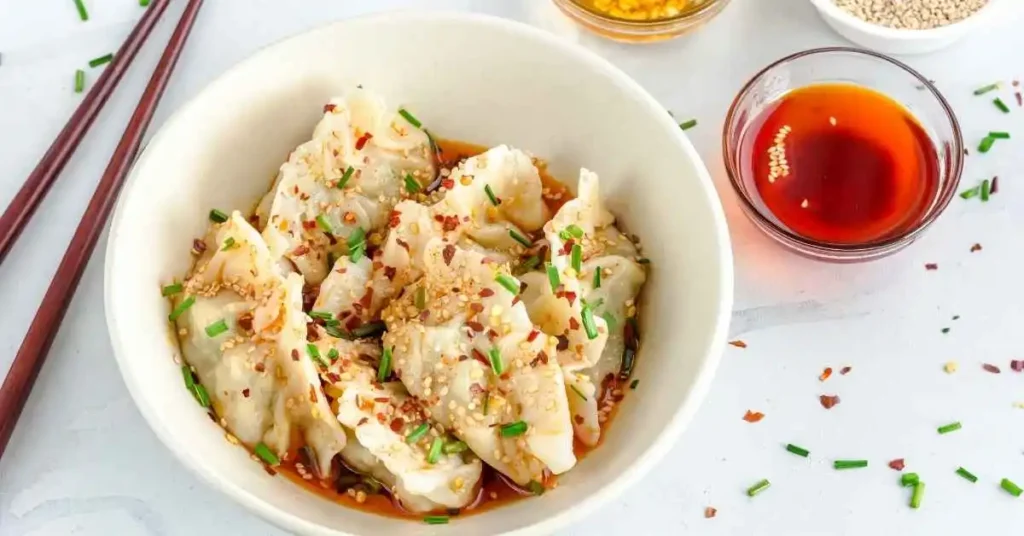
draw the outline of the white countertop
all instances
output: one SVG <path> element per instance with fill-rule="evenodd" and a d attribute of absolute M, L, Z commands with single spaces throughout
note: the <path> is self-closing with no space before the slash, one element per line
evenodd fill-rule
<path fill-rule="evenodd" d="M 1014 113 L 1005 116 L 971 90 L 992 81 L 1023 76 L 1024 35 L 1008 19 L 943 53 L 904 59 L 936 81 L 954 106 L 972 149 L 987 130 L 1011 130 L 1015 139 L 967 159 L 964 184 L 1000 174 L 1000 190 L 988 204 L 957 199 L 924 238 L 899 255 L 869 264 L 838 266 L 805 260 L 780 249 L 745 221 L 725 181 L 720 155 L 720 126 L 733 95 L 756 70 L 785 54 L 812 47 L 845 44 L 821 23 L 807 0 L 736 0 L 721 16 L 692 36 L 648 47 L 620 45 L 580 33 L 544 0 L 345 1 L 207 0 L 151 129 L 152 134 L 170 113 L 228 67 L 269 42 L 359 12 L 408 6 L 485 11 L 551 29 L 610 60 L 635 78 L 678 117 L 697 117 L 701 124 L 688 132 L 716 179 L 728 213 L 736 257 L 736 307 L 731 334 L 748 342 L 747 350 L 728 347 L 711 392 L 690 428 L 661 465 L 621 498 L 563 534 L 839 535 L 996 533 L 1024 526 L 1024 502 L 998 489 L 1003 476 L 1024 485 L 1024 408 L 1024 374 L 1009 371 L 1010 358 L 1024 359 L 1024 150 L 1024 111 L 1006 94 Z M 164 449 L 133 406 L 113 360 L 102 313 L 101 240 L 0 466 L 0 535 L 51 534 L 279 534 L 276 530 L 201 483 Z M 92 20 L 80 23 L 71 0 L 0 2 L 0 205 L 5 207 L 80 99 L 72 90 L 74 70 L 91 58 L 115 50 L 141 14 L 136 0 L 87 0 Z M 0 270 L 0 372 L 6 371 L 184 2 L 176 1 Z M 922 507 L 913 511 L 887 460 L 901 457 L 929 483 Z M 833 458 L 869 458 L 869 469 L 839 472 L 830 468 Z M 744 489 L 765 477 L 773 487 L 751 500 Z M 811 449 L 809 461 L 786 453 L 781 446 L 791 442 Z M 828 412 L 817 403 L 820 394 L 839 394 L 843 402 Z M 825 366 L 853 368 L 822 383 L 817 378 Z M 940 437 L 935 427 L 962 420 L 963 430 Z M 973 485 L 953 474 L 961 464 L 981 478 Z M 767 414 L 757 425 L 741 420 L 747 408 Z M 943 363 L 957 360 L 960 371 L 946 375 Z M 987 361 L 1004 371 L 996 376 L 981 369 Z M 705 506 L 718 508 L 717 518 L 703 519 Z"/>

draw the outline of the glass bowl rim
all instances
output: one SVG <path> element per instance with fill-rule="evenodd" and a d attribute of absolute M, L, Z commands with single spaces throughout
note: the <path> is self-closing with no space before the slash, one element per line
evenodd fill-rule
<path fill-rule="evenodd" d="M 753 75 L 734 98 L 725 119 L 723 127 L 722 149 L 726 172 L 733 190 L 740 199 L 747 214 L 756 220 L 756 224 L 767 228 L 784 240 L 812 251 L 828 254 L 873 254 L 914 240 L 943 213 L 957 191 L 964 167 L 964 144 L 961 128 L 954 112 L 946 99 L 930 80 L 908 65 L 887 55 L 869 50 L 855 47 L 836 46 L 815 48 L 793 53 L 771 63 Z M 939 104 L 952 128 L 953 136 L 951 155 L 951 174 L 941 188 L 930 213 L 905 231 L 885 239 L 855 244 L 843 244 L 820 241 L 801 236 L 785 228 L 763 214 L 762 209 L 756 206 L 741 185 L 742 177 L 740 170 L 735 168 L 729 142 L 731 127 L 738 112 L 740 102 L 767 73 L 777 67 L 809 56 L 834 54 L 832 53 L 849 53 L 887 62 L 916 78 Z"/>
<path fill-rule="evenodd" d="M 570 5 L 580 10 L 584 16 L 590 17 L 606 23 L 627 27 L 642 28 L 682 21 L 701 16 L 719 4 L 727 3 L 731 0 L 707 0 L 700 4 L 673 16 L 646 20 L 629 19 L 612 16 L 601 12 L 584 4 L 583 0 L 556 0 L 556 2 Z"/>

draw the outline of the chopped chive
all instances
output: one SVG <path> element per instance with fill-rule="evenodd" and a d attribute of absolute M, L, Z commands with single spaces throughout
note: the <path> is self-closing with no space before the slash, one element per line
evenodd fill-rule
<path fill-rule="evenodd" d="M 500 435 L 503 437 L 516 437 L 525 434 L 528 427 L 526 423 L 522 420 L 511 423 L 502 425 L 500 428 Z"/>
<path fill-rule="evenodd" d="M 617 325 L 617 321 L 614 315 L 610 311 L 606 311 L 600 316 L 604 319 L 608 325 L 609 330 L 614 330 Z"/>
<path fill-rule="evenodd" d="M 437 525 L 448 524 L 450 519 L 449 516 L 441 515 L 431 515 L 423 518 L 424 522 L 429 525 Z"/>
<path fill-rule="evenodd" d="M 405 187 L 406 191 L 410 193 L 414 194 L 419 192 L 421 188 L 420 184 L 414 179 L 412 175 L 407 173 L 404 179 Z"/>
<path fill-rule="evenodd" d="M 416 117 L 403 108 L 399 108 L 398 113 L 416 128 L 421 128 L 422 124 Z"/>
<path fill-rule="evenodd" d="M 791 444 L 787 444 L 785 449 L 789 452 L 806 458 L 809 454 L 809 451 L 801 447 Z"/>
<path fill-rule="evenodd" d="M 914 484 L 914 487 L 910 503 L 910 507 L 915 509 L 919 508 L 922 500 L 925 487 L 925 483 L 920 481 L 919 481 Z"/>
<path fill-rule="evenodd" d="M 414 304 L 417 309 L 422 310 L 426 308 L 426 288 L 422 286 L 417 289 L 414 299 Z"/>
<path fill-rule="evenodd" d="M 517 274 L 523 274 L 533 270 L 535 268 L 540 264 L 540 257 L 535 255 L 530 257 L 525 261 L 518 266 L 515 270 Z"/>
<path fill-rule="evenodd" d="M 490 185 L 488 184 L 484 186 L 484 190 L 492 205 L 497 206 L 501 203 L 500 202 L 494 193 Z"/>
<path fill-rule="evenodd" d="M 351 178 L 354 172 L 354 168 L 349 165 L 335 186 L 338 189 L 343 189 L 348 182 Z"/>
<path fill-rule="evenodd" d="M 236 240 L 232 237 L 228 237 L 224 242 L 221 251 L 227 251 L 234 248 L 236 245 Z"/>
<path fill-rule="evenodd" d="M 588 305 L 582 308 L 581 315 L 582 322 L 588 339 L 592 340 L 598 337 L 598 332 L 597 328 L 591 307 Z"/>
<path fill-rule="evenodd" d="M 514 229 L 509 229 L 509 234 L 512 238 L 523 246 L 528 248 L 532 246 L 532 241 L 518 232 Z"/>
<path fill-rule="evenodd" d="M 381 383 L 385 382 L 390 377 L 392 368 L 392 348 L 385 348 L 383 351 L 377 374 L 377 380 Z"/>
<path fill-rule="evenodd" d="M 1008 479 L 1003 478 L 1000 483 L 1001 488 L 1007 492 L 1015 497 L 1020 497 L 1024 491 L 1017 485 L 1013 482 Z"/>
<path fill-rule="evenodd" d="M 202 384 L 196 383 L 194 387 L 194 395 L 200 405 L 205 408 L 209 408 L 211 405 L 210 399 L 208 393 L 206 389 Z"/>
<path fill-rule="evenodd" d="M 635 390 L 636 389 L 638 385 L 640 380 L 639 379 L 635 379 L 630 383 L 629 387 L 631 390 Z"/>
<path fill-rule="evenodd" d="M 699 123 L 695 118 L 690 120 L 686 121 L 679 124 L 679 128 L 684 131 L 694 127 Z"/>
<path fill-rule="evenodd" d="M 549 281 L 551 285 L 552 292 L 557 292 L 557 290 L 560 285 L 560 277 L 557 268 L 550 263 L 546 263 L 546 270 Z"/>
<path fill-rule="evenodd" d="M 993 131 L 988 133 L 988 137 L 996 139 L 1010 139 L 1011 135 L 1007 132 L 1001 131 Z"/>
<path fill-rule="evenodd" d="M 977 150 L 982 153 L 987 153 L 991 148 L 995 141 L 995 138 L 987 136 L 982 139 Z"/>
<path fill-rule="evenodd" d="M 280 464 L 280 459 L 265 443 L 261 442 L 254 447 L 254 453 L 267 464 L 272 466 L 276 466 Z"/>
<path fill-rule="evenodd" d="M 327 356 L 328 358 L 332 363 L 336 361 L 339 357 L 339 353 L 337 349 L 335 348 L 331 348 L 328 352 Z"/>
<path fill-rule="evenodd" d="M 350 250 L 356 248 L 365 247 L 365 239 L 366 235 L 365 231 L 362 227 L 358 227 L 351 232 L 346 240 L 346 244 Z"/>
<path fill-rule="evenodd" d="M 944 434 L 959 430 L 963 427 L 960 422 L 955 422 L 939 427 L 937 430 L 939 434 Z"/>
<path fill-rule="evenodd" d="M 1000 83 L 993 83 L 976 89 L 973 93 L 976 97 L 992 91 L 999 89 L 1001 85 Z"/>
<path fill-rule="evenodd" d="M 514 295 L 518 295 L 522 284 L 514 277 L 498 272 L 495 277 L 495 281 Z"/>
<path fill-rule="evenodd" d="M 489 359 L 492 369 L 496 375 L 502 374 L 503 370 L 503 364 L 501 359 L 500 350 L 496 347 L 492 347 L 488 352 Z"/>
<path fill-rule="evenodd" d="M 916 473 L 906 473 L 902 475 L 900 482 L 903 487 L 910 487 L 916 485 L 919 481 L 919 475 Z"/>
<path fill-rule="evenodd" d="M 375 321 L 360 326 L 352 330 L 352 335 L 358 338 L 364 338 L 378 335 L 384 331 L 386 326 L 382 321 Z"/>
<path fill-rule="evenodd" d="M 359 246 L 350 250 L 349 254 L 349 258 L 352 263 L 358 263 L 365 254 L 365 250 L 363 246 Z"/>
<path fill-rule="evenodd" d="M 571 251 L 571 265 L 574 270 L 578 275 L 582 270 L 582 247 L 578 244 L 574 244 Z"/>
<path fill-rule="evenodd" d="M 314 363 L 326 369 L 328 366 L 323 360 L 321 356 L 320 352 L 318 348 L 315 344 L 311 343 L 307 343 L 306 349 L 308 354 Z"/>
<path fill-rule="evenodd" d="M 333 324 L 329 324 L 325 326 L 325 330 L 328 335 L 335 338 L 347 340 L 352 340 L 356 337 L 350 333 L 339 328 L 337 323 Z"/>
<path fill-rule="evenodd" d="M 965 199 L 969 199 L 977 196 L 980 192 L 980 185 L 972 188 L 965 190 L 959 194 L 961 198 Z"/>
<path fill-rule="evenodd" d="M 208 337 L 212 338 L 224 333 L 228 331 L 228 327 L 226 321 L 223 319 L 221 319 L 205 327 L 205 332 Z"/>
<path fill-rule="evenodd" d="M 585 394 L 581 391 L 574 385 L 570 385 L 570 387 L 582 400 L 587 401 L 588 399 Z"/>
<path fill-rule="evenodd" d="M 436 464 L 438 461 L 442 452 L 442 449 L 444 445 L 444 440 L 440 437 L 435 437 L 428 452 L 427 461 L 430 464 Z"/>
<path fill-rule="evenodd" d="M 335 233 L 333 227 L 324 214 L 318 214 L 315 219 L 317 226 L 321 228 L 325 233 L 332 235 Z"/>
<path fill-rule="evenodd" d="M 442 449 L 443 453 L 448 454 L 457 454 L 468 450 L 468 445 L 464 442 L 460 440 L 456 440 L 445 443 Z"/>
<path fill-rule="evenodd" d="M 569 224 L 565 229 L 571 237 L 578 239 L 582 238 L 585 234 L 582 228 L 575 224 Z"/>
<path fill-rule="evenodd" d="M 835 470 L 839 470 L 859 468 L 868 467 L 868 460 L 835 460 L 833 464 Z"/>
<path fill-rule="evenodd" d="M 91 68 L 95 68 L 103 65 L 110 62 L 114 56 L 111 52 L 103 56 L 95 58 L 89 61 L 88 64 Z"/>
<path fill-rule="evenodd" d="M 771 484 L 767 479 L 764 479 L 747 489 L 747 494 L 749 497 L 753 497 L 765 490 L 769 488 Z"/>
<path fill-rule="evenodd" d="M 84 91 L 85 81 L 85 71 L 80 69 L 75 71 L 74 88 L 75 93 L 81 93 Z"/>
<path fill-rule="evenodd" d="M 600 288 L 601 284 L 601 266 L 597 266 L 595 269 L 593 281 L 593 288 L 596 289 Z"/>
<path fill-rule="evenodd" d="M 428 423 L 424 422 L 418 426 L 407 435 L 405 439 L 407 443 L 414 443 L 426 435 L 430 427 Z"/>
<path fill-rule="evenodd" d="M 89 21 L 89 16 L 85 6 L 83 0 L 74 0 L 79 16 L 82 21 Z"/>
<path fill-rule="evenodd" d="M 139 5 L 142 7 L 148 7 L 150 3 L 150 0 L 139 0 Z"/>
<path fill-rule="evenodd" d="M 989 179 L 984 179 L 981 186 L 980 197 L 981 202 L 988 202 L 991 192 L 991 188 Z"/>
<path fill-rule="evenodd" d="M 568 230 L 566 229 L 562 229 L 564 230 L 559 231 L 558 235 L 560 239 L 564 241 L 568 241 L 572 237 Z"/>
<path fill-rule="evenodd" d="M 195 296 L 188 296 L 173 309 L 168 318 L 171 322 L 175 322 L 181 315 L 195 303 Z"/>
<path fill-rule="evenodd" d="M 311 318 L 318 319 L 326 321 L 329 321 L 333 319 L 333 314 L 329 312 L 321 311 L 312 311 L 308 314 Z"/>
<path fill-rule="evenodd" d="M 534 495 L 538 496 L 542 495 L 545 491 L 543 484 L 535 480 L 531 480 L 528 484 L 528 488 Z"/>
<path fill-rule="evenodd" d="M 181 369 L 185 385 L 188 390 L 194 394 L 196 382 L 190 367 L 186 364 L 187 365 L 183 365 Z"/>
<path fill-rule="evenodd" d="M 166 286 L 161 289 L 162 296 L 166 297 L 177 294 L 183 291 L 183 285 L 180 283 L 174 283 L 174 284 Z"/>
<path fill-rule="evenodd" d="M 209 216 L 210 220 L 216 223 L 225 223 L 228 219 L 228 215 L 222 211 L 218 209 L 211 209 Z"/>
<path fill-rule="evenodd" d="M 956 474 L 973 483 L 977 482 L 978 478 L 963 467 L 959 467 L 956 471 Z"/>
<path fill-rule="evenodd" d="M 993 104 L 1001 111 L 1004 113 L 1010 113 L 1010 108 L 998 97 L 993 100 Z"/>

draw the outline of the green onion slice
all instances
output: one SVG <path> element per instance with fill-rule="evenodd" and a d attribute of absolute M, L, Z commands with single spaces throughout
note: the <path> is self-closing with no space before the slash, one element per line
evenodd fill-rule
<path fill-rule="evenodd" d="M 337 189 L 343 189 L 348 182 L 351 178 L 354 172 L 354 168 L 349 165 L 337 183 L 336 186 Z"/>
<path fill-rule="evenodd" d="M 444 440 L 440 437 L 435 437 L 428 452 L 427 461 L 430 464 L 435 464 L 439 461 L 442 451 L 444 444 Z"/>
<path fill-rule="evenodd" d="M 605 311 L 601 316 L 607 324 L 609 330 L 614 330 L 617 325 L 617 321 L 614 315 L 609 311 Z"/>
<path fill-rule="evenodd" d="M 183 291 L 184 286 L 180 283 L 175 283 L 170 285 L 166 286 L 161 289 L 161 294 L 165 297 L 177 294 Z"/>
<path fill-rule="evenodd" d="M 85 81 L 85 71 L 80 69 L 75 71 L 74 88 L 75 93 L 81 93 L 84 91 Z"/>
<path fill-rule="evenodd" d="M 419 192 L 421 188 L 420 184 L 415 180 L 412 175 L 407 173 L 404 179 L 405 188 L 408 193 L 414 194 Z"/>
<path fill-rule="evenodd" d="M 532 241 L 528 238 L 518 232 L 514 229 L 509 229 L 509 234 L 515 241 L 524 246 L 528 248 L 532 246 Z"/>
<path fill-rule="evenodd" d="M 430 428 L 429 424 L 424 422 L 418 426 L 407 435 L 405 439 L 407 443 L 415 443 L 426 435 Z"/>
<path fill-rule="evenodd" d="M 601 287 L 601 266 L 596 266 L 593 279 L 593 289 L 597 289 Z"/>
<path fill-rule="evenodd" d="M 571 251 L 571 265 L 574 270 L 578 275 L 582 270 L 582 247 L 578 244 L 574 244 Z"/>
<path fill-rule="evenodd" d="M 142 7 L 148 7 L 150 3 L 150 0 L 139 0 L 139 5 Z"/>
<path fill-rule="evenodd" d="M 543 484 L 537 481 L 531 480 L 528 484 L 528 488 L 534 495 L 538 496 L 542 495 L 545 491 Z"/>
<path fill-rule="evenodd" d="M 904 487 L 910 487 L 916 485 L 919 481 L 919 475 L 916 473 L 906 473 L 901 476 L 901 485 Z"/>
<path fill-rule="evenodd" d="M 329 321 L 333 319 L 333 314 L 329 312 L 323 311 L 312 311 L 308 314 L 311 318 L 318 319 L 326 321 Z"/>
<path fill-rule="evenodd" d="M 529 426 L 522 420 L 511 423 L 502 425 L 500 428 L 500 433 L 502 437 L 516 437 L 525 434 Z"/>
<path fill-rule="evenodd" d="M 111 62 L 114 56 L 113 53 L 109 53 L 103 56 L 95 58 L 89 61 L 88 64 L 91 68 L 95 68 Z"/>
<path fill-rule="evenodd" d="M 194 394 L 198 402 L 202 407 L 206 408 L 210 408 L 211 404 L 209 396 L 207 391 L 205 387 L 201 384 L 196 383 L 194 387 Z"/>
<path fill-rule="evenodd" d="M 425 287 L 421 286 L 417 288 L 414 298 L 414 303 L 417 309 L 422 310 L 426 309 L 426 291 Z"/>
<path fill-rule="evenodd" d="M 316 223 L 325 233 L 333 235 L 334 231 L 332 224 L 327 220 L 326 214 L 318 214 L 315 219 Z"/>
<path fill-rule="evenodd" d="M 208 337 L 212 338 L 224 333 L 228 331 L 228 327 L 226 322 L 223 318 L 205 327 L 205 332 Z"/>
<path fill-rule="evenodd" d="M 254 453 L 262 460 L 270 466 L 276 466 L 280 464 L 280 460 L 276 453 L 274 453 L 265 443 L 261 442 L 254 447 Z"/>
<path fill-rule="evenodd" d="M 959 194 L 961 198 L 965 199 L 969 199 L 977 196 L 980 192 L 980 185 L 972 188 L 965 190 Z"/>
<path fill-rule="evenodd" d="M 460 440 L 448 441 L 450 442 L 445 443 L 442 449 L 443 453 L 448 454 L 456 454 L 464 452 L 468 449 L 468 445 L 464 442 Z"/>
<path fill-rule="evenodd" d="M 578 239 L 582 238 L 584 236 L 584 232 L 582 228 L 575 224 L 569 224 L 565 229 L 571 237 Z"/>
<path fill-rule="evenodd" d="M 939 434 L 944 434 L 959 430 L 963 427 L 960 422 L 955 422 L 939 427 L 937 430 Z"/>
<path fill-rule="evenodd" d="M 398 113 L 416 128 L 422 128 L 422 123 L 418 119 L 409 112 L 403 108 L 399 108 Z"/>
<path fill-rule="evenodd" d="M 439 525 L 448 524 L 450 520 L 450 517 L 445 515 L 431 515 L 423 518 L 424 522 L 429 525 Z"/>
<path fill-rule="evenodd" d="M 494 193 L 490 185 L 488 184 L 484 186 L 485 192 L 490 201 L 494 206 L 499 206 L 500 202 Z"/>
<path fill-rule="evenodd" d="M 992 91 L 999 89 L 1001 85 L 1000 83 L 994 83 L 975 89 L 973 93 L 976 97 Z"/>
<path fill-rule="evenodd" d="M 982 202 L 986 202 L 989 200 L 991 192 L 991 184 L 988 178 L 982 181 L 981 189 L 980 194 L 980 199 Z"/>
<path fill-rule="evenodd" d="M 499 272 L 495 277 L 495 281 L 507 290 L 514 295 L 518 295 L 520 292 L 521 285 L 520 281 L 513 277 Z"/>
<path fill-rule="evenodd" d="M 956 471 L 956 474 L 973 483 L 977 482 L 978 478 L 963 467 L 959 467 Z"/>
<path fill-rule="evenodd" d="M 806 458 L 810 455 L 808 450 L 793 444 L 787 444 L 785 449 L 789 452 Z"/>
<path fill-rule="evenodd" d="M 360 326 L 352 330 L 352 335 L 358 338 L 364 338 L 378 335 L 384 331 L 386 327 L 383 321 L 375 321 Z"/>
<path fill-rule="evenodd" d="M 335 361 L 339 358 L 339 353 L 337 349 L 335 348 L 331 348 L 328 352 L 327 356 L 329 360 L 333 363 Z"/>
<path fill-rule="evenodd" d="M 630 383 L 629 387 L 631 390 L 635 390 L 636 389 L 638 385 L 640 380 L 639 379 L 635 379 Z"/>
<path fill-rule="evenodd" d="M 989 136 L 985 136 L 979 144 L 978 151 L 982 153 L 986 153 L 991 149 L 996 139 Z"/>
<path fill-rule="evenodd" d="M 392 354 L 393 350 L 390 348 L 384 348 L 381 359 L 378 367 L 377 380 L 382 383 L 386 381 L 390 377 L 392 368 Z"/>
<path fill-rule="evenodd" d="M 1008 479 L 1003 478 L 1000 484 L 1001 488 L 1007 492 L 1015 497 L 1020 497 L 1024 491 L 1017 485 L 1013 482 Z"/>
<path fill-rule="evenodd" d="M 988 137 L 996 139 L 1010 139 L 1011 135 L 1007 132 L 1001 131 L 993 131 L 988 133 Z"/>
<path fill-rule="evenodd" d="M 83 21 L 89 21 L 89 16 L 85 6 L 83 0 L 74 0 L 74 2 L 80 18 Z"/>
<path fill-rule="evenodd" d="M 534 255 L 528 258 L 516 268 L 515 272 L 518 274 L 523 274 L 531 271 L 538 266 L 541 262 L 539 256 Z"/>
<path fill-rule="evenodd" d="M 591 307 L 589 305 L 582 307 L 581 316 L 582 322 L 588 339 L 592 340 L 598 338 L 598 331 Z"/>
<path fill-rule="evenodd" d="M 546 270 L 548 278 L 552 288 L 552 292 L 557 292 L 557 290 L 560 285 L 560 278 L 559 273 L 557 268 L 550 263 L 546 263 Z"/>
<path fill-rule="evenodd" d="M 868 460 L 835 460 L 833 464 L 835 470 L 839 470 L 859 468 L 868 467 Z"/>
<path fill-rule="evenodd" d="M 910 503 L 910 507 L 915 509 L 919 508 L 922 500 L 925 487 L 925 483 L 920 481 L 919 481 L 914 484 L 914 487 Z"/>
<path fill-rule="evenodd" d="M 500 350 L 496 347 L 492 347 L 488 352 L 489 359 L 492 369 L 496 375 L 502 374 L 503 370 L 503 365 L 500 353 Z"/>
<path fill-rule="evenodd" d="M 236 240 L 232 237 L 228 237 L 224 242 L 221 251 L 228 251 L 236 246 Z"/>
<path fill-rule="evenodd" d="M 749 497 L 753 497 L 760 493 L 769 488 L 771 484 L 767 479 L 763 479 L 749 488 L 748 487 L 747 494 Z"/>
<path fill-rule="evenodd" d="M 188 296 L 174 308 L 168 317 L 171 322 L 175 322 L 179 317 L 195 303 L 195 296 Z"/>
<path fill-rule="evenodd" d="M 209 216 L 210 220 L 216 223 L 225 223 L 228 219 L 228 215 L 222 211 L 218 209 L 211 209 Z"/>
<path fill-rule="evenodd" d="M 318 348 L 315 344 L 311 343 L 307 343 L 306 349 L 308 354 L 313 361 L 318 365 L 326 369 L 329 366 L 323 360 L 321 356 L 320 352 Z"/>
<path fill-rule="evenodd" d="M 196 382 L 190 367 L 186 364 L 181 367 L 183 377 L 186 387 L 189 391 L 194 393 Z"/>
<path fill-rule="evenodd" d="M 577 395 L 584 401 L 587 401 L 588 399 L 584 393 L 578 388 L 574 385 L 570 385 L 570 387 L 575 393 Z"/>
<path fill-rule="evenodd" d="M 361 246 L 352 249 L 349 254 L 349 258 L 350 262 L 354 263 L 358 263 L 362 258 L 365 254 L 365 249 Z"/>
<path fill-rule="evenodd" d="M 684 131 L 694 127 L 699 123 L 695 118 L 690 120 L 686 121 L 679 124 L 680 129 Z"/>
<path fill-rule="evenodd" d="M 365 239 L 366 235 L 365 231 L 362 227 L 358 227 L 351 232 L 346 241 L 347 246 L 351 249 L 361 247 L 365 247 Z"/>
<path fill-rule="evenodd" d="M 1001 111 L 1004 113 L 1010 113 L 1010 108 L 998 97 L 993 100 L 993 104 Z"/>

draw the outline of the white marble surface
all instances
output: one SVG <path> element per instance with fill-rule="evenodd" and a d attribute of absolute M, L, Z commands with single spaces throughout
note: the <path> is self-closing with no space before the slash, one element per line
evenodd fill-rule
<path fill-rule="evenodd" d="M 546 27 L 604 56 L 634 77 L 679 117 L 698 117 L 701 125 L 688 132 L 715 176 L 729 215 L 737 261 L 736 309 L 731 333 L 750 347 L 728 350 L 710 394 L 689 430 L 662 465 L 623 497 L 564 534 L 768 534 L 772 535 L 993 534 L 1024 526 L 1024 499 L 1013 499 L 997 487 L 1004 475 L 1024 485 L 1024 408 L 1024 375 L 1009 372 L 1010 358 L 1024 358 L 1024 280 L 1019 273 L 1024 257 L 1024 153 L 1020 149 L 1024 109 L 1001 116 L 986 99 L 972 97 L 970 90 L 993 80 L 1024 76 L 1024 37 L 1009 20 L 945 52 L 906 60 L 938 83 L 956 108 L 971 146 L 988 130 L 1009 130 L 1015 137 L 987 154 L 968 157 L 965 182 L 1000 174 L 1002 190 L 986 204 L 956 200 L 928 235 L 900 255 L 868 265 L 832 266 L 801 259 L 779 249 L 743 219 L 724 180 L 720 156 L 720 125 L 733 95 L 755 70 L 784 54 L 811 47 L 844 43 L 821 23 L 806 0 L 736 0 L 715 22 L 688 38 L 652 46 L 632 48 L 580 34 L 544 1 L 207 0 L 153 127 L 225 69 L 269 42 L 333 20 L 364 12 L 410 6 L 484 11 Z M 200 483 L 165 451 L 135 410 L 113 361 L 102 314 L 101 255 L 95 254 L 0 467 L 0 535 L 83 534 L 278 534 L 274 529 Z M 115 49 L 141 14 L 136 0 L 87 0 L 93 19 L 81 24 L 70 0 L 0 2 L 0 206 L 5 206 L 80 98 L 72 92 L 73 71 L 89 59 Z M 6 371 L 88 199 L 184 2 L 177 0 L 0 271 L 0 371 Z M 929 483 L 922 509 L 912 511 L 886 460 L 901 457 Z M 833 458 L 870 458 L 867 470 L 836 472 L 830 465 Z M 850 374 L 820 383 L 816 378 L 825 365 L 854 367 Z M 788 454 L 780 446 L 791 441 L 813 450 L 809 461 Z M 743 490 L 763 477 L 774 486 L 753 500 Z M 819 394 L 840 394 L 843 403 L 829 412 L 818 406 Z M 962 431 L 939 437 L 935 427 L 955 419 L 965 423 Z M 974 486 L 953 474 L 961 464 L 982 478 Z M 750 425 L 740 418 L 748 408 L 768 414 L 762 422 Z M 952 359 L 960 363 L 959 373 L 946 375 L 941 366 Z M 982 362 L 999 364 L 1002 375 L 983 372 Z M 716 519 L 703 519 L 705 505 L 718 508 Z M 925 272 L 925 262 L 938 262 L 939 270 Z M 985 247 L 980 253 L 968 252 L 976 241 Z"/>

